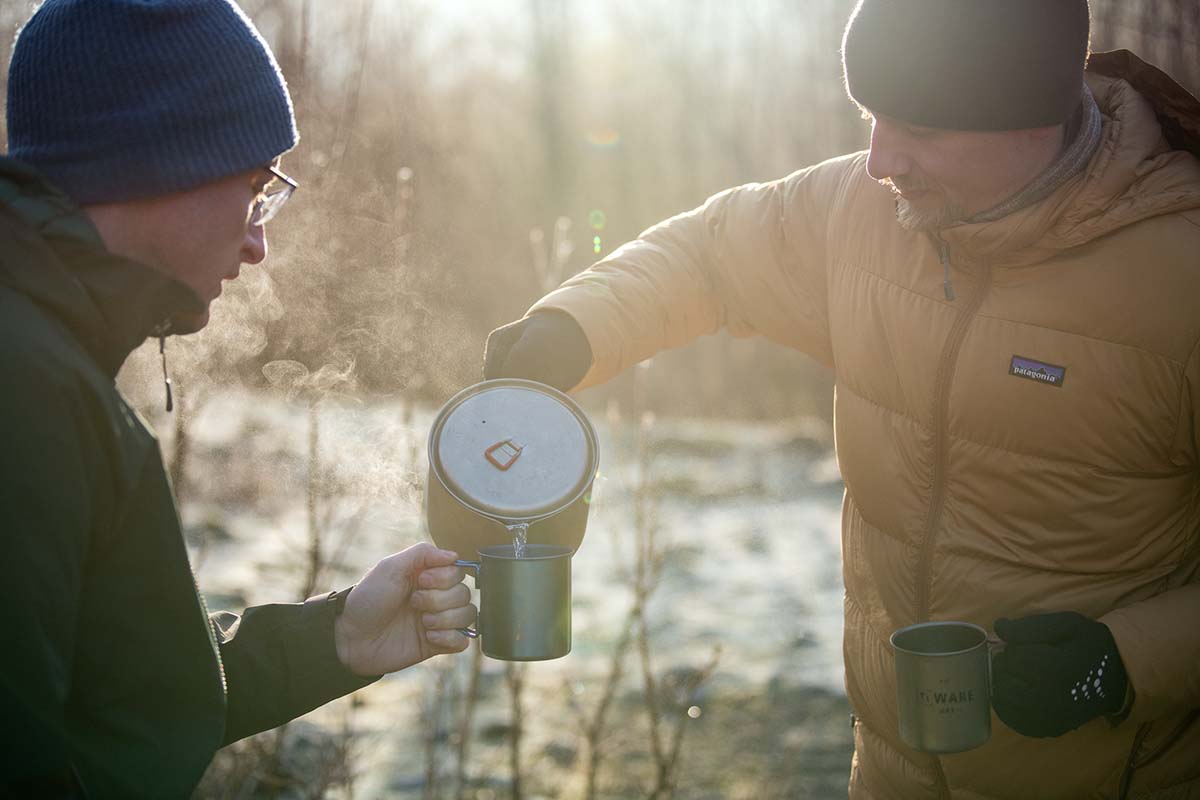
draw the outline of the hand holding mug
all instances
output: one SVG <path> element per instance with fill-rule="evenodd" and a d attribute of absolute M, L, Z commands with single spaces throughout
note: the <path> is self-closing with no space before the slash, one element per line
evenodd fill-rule
<path fill-rule="evenodd" d="M 363 676 L 379 675 L 399 670 L 439 654 L 462 652 L 470 641 L 456 630 L 471 623 L 476 619 L 476 609 L 470 602 L 470 591 L 463 581 L 464 571 L 454 564 L 458 555 L 428 543 L 419 543 L 384 559 L 374 565 L 348 595 L 343 612 L 336 620 L 334 632 L 338 657 L 349 670 Z"/>
<path fill-rule="evenodd" d="M 993 660 L 993 707 L 1000 719 L 1020 734 L 1032 737 L 1056 737 L 1075 729 L 1098 716 L 1118 713 L 1125 704 L 1128 680 L 1125 668 L 1110 631 L 1104 624 L 1074 612 L 1060 612 L 1029 616 L 1014 620 L 1002 618 L 995 621 L 994 629 L 1007 645 Z"/>
<path fill-rule="evenodd" d="M 965 622 L 926 622 L 899 629 L 892 637 L 895 659 L 900 736 L 910 747 L 928 752 L 954 753 L 980 746 L 990 738 L 990 709 L 1015 732 L 1029 737 L 1055 737 L 1068 732 L 1103 714 L 1118 714 L 1124 706 L 1129 685 L 1126 671 L 1110 631 L 1105 625 L 1072 611 L 996 620 L 993 628 L 1000 639 L 989 639 L 984 628 Z"/>

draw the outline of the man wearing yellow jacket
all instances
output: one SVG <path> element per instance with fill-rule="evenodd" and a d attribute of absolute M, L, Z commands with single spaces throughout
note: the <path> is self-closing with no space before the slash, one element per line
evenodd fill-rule
<path fill-rule="evenodd" d="M 821 163 L 774 182 L 736 187 L 650 229 L 543 299 L 521 320 L 492 332 L 484 359 L 487 377 L 527 376 L 570 389 L 597 384 L 659 351 L 720 330 L 765 337 L 812 355 L 835 372 L 837 453 L 846 488 L 842 510 L 846 689 L 856 718 L 852 798 L 1200 798 L 1200 159 L 1200 104 L 1168 77 L 1125 51 L 1089 56 L 1086 0 L 860 0 L 845 31 L 843 54 L 848 92 L 873 122 L 870 150 Z M 942 757 L 915 751 L 899 739 L 891 632 L 927 620 L 966 620 L 994 631 L 1007 645 L 994 662 L 992 738 L 977 750 Z"/>

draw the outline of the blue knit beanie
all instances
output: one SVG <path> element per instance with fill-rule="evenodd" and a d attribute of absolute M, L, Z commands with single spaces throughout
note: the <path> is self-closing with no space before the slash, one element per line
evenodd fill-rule
<path fill-rule="evenodd" d="M 240 8 L 229 0 L 47 0 L 21 30 L 13 51 L 8 82 L 7 115 L 9 155 L 38 169 L 79 204 L 142 199 L 184 190 L 264 165 L 296 145 L 298 138 L 291 101 L 281 72 L 267 44 Z"/>

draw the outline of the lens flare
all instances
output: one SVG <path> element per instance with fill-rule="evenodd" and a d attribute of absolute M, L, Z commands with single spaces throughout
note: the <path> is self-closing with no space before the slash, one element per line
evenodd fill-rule
<path fill-rule="evenodd" d="M 601 128 L 586 132 L 585 138 L 588 144 L 599 149 L 612 149 L 620 144 L 621 136 L 619 132 L 610 128 Z"/>

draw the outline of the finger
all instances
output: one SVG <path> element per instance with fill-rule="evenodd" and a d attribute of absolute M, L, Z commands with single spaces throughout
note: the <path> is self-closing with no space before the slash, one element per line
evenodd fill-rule
<path fill-rule="evenodd" d="M 1027 684 L 1010 676 L 996 675 L 993 682 L 992 706 L 999 718 L 1010 728 L 1025 736 L 1041 737 L 1055 735 L 1054 731 L 1060 727 L 1063 716 L 1056 704 Z"/>
<path fill-rule="evenodd" d="M 461 584 L 465 575 L 463 568 L 455 566 L 445 566 L 441 567 L 433 567 L 423 570 L 418 578 L 418 586 L 423 589 L 448 589 L 456 585 Z"/>
<path fill-rule="evenodd" d="M 423 590 L 414 593 L 410 599 L 410 605 L 418 610 L 435 613 L 453 608 L 467 606 L 470 602 L 470 590 L 466 585 L 460 583 L 448 589 L 442 590 Z"/>
<path fill-rule="evenodd" d="M 403 579 L 430 568 L 453 565 L 458 556 L 455 552 L 441 549 L 428 542 L 420 542 L 390 556 L 385 560 L 396 577 Z"/>
<path fill-rule="evenodd" d="M 426 641 L 441 653 L 452 653 L 465 651 L 470 644 L 471 639 L 463 634 L 456 630 L 430 630 L 425 633 Z"/>
<path fill-rule="evenodd" d="M 1091 620 L 1075 612 L 1057 612 L 1029 616 L 1017 619 L 1000 618 L 995 621 L 994 628 L 996 634 L 1010 644 L 1056 643 L 1072 638 L 1084 624 Z"/>
<path fill-rule="evenodd" d="M 1011 707 L 1022 706 L 1030 702 L 1036 692 L 1036 684 L 1031 684 L 994 663 L 993 668 L 992 691 L 993 702 Z M 1037 700 L 1032 700 L 1035 704 Z"/>
<path fill-rule="evenodd" d="M 483 371 L 485 380 L 504 376 L 500 374 L 514 342 L 520 337 L 525 321 L 522 319 L 492 331 L 489 335 L 485 344 L 484 362 Z"/>
<path fill-rule="evenodd" d="M 503 377 L 525 375 L 529 370 L 542 371 L 545 366 L 545 347 L 541 347 L 526 334 L 526 330 L 520 330 L 511 343 L 499 367 L 499 374 Z"/>
<path fill-rule="evenodd" d="M 1033 714 L 1028 707 L 1018 702 L 1014 702 L 1006 697 L 1001 697 L 998 692 L 993 698 L 992 706 L 997 716 L 1006 726 L 1020 734 L 1027 735 L 1036 727 L 1040 727 Z"/>
<path fill-rule="evenodd" d="M 1061 657 L 1057 652 L 1058 648 L 1043 644 L 1033 644 L 1029 645 L 1009 645 L 1004 652 L 994 657 L 993 664 L 994 670 L 1006 673 L 1032 685 L 1043 684 L 1055 676 L 1048 673 L 1048 666 L 1060 663 Z"/>
<path fill-rule="evenodd" d="M 1039 738 L 1056 737 L 1079 726 L 1079 721 L 1059 709 L 1026 702 L 1011 702 L 993 699 L 993 708 L 1000 719 L 1005 725 L 1024 736 Z"/>
<path fill-rule="evenodd" d="M 436 613 L 426 613 L 422 615 L 422 624 L 428 630 L 442 630 L 464 628 L 474 623 L 477 617 L 477 609 L 472 605 L 468 605 L 456 607 Z"/>

